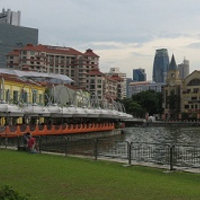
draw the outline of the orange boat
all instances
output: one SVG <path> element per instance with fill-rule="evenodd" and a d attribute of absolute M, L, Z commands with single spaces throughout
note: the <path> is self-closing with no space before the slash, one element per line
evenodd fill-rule
<path fill-rule="evenodd" d="M 73 124 L 53 125 L 28 125 L 22 124 L 24 125 L 10 126 L 1 126 L 0 129 L 0 137 L 17 137 L 21 136 L 25 133 L 29 132 L 34 136 L 41 136 L 46 135 L 44 136 L 53 135 L 57 135 L 76 134 L 104 131 L 111 131 L 115 129 L 115 124 L 113 123 L 91 123 L 87 124 Z"/>

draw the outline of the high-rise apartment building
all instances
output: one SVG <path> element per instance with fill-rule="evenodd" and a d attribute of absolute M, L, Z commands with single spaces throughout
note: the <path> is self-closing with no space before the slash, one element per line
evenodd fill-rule
<path fill-rule="evenodd" d="M 146 76 L 145 69 L 144 69 L 138 68 L 140 69 L 133 69 L 133 81 L 137 81 L 135 82 L 142 81 L 146 81 Z"/>
<path fill-rule="evenodd" d="M 189 60 L 184 59 L 183 61 L 184 62 L 180 64 L 179 63 L 178 68 L 180 79 L 185 79 L 189 74 Z"/>
<path fill-rule="evenodd" d="M 10 10 L 11 9 L 7 9 L 7 11 L 4 9 L 2 9 L 2 12 L 0 14 L 0 24 L 7 24 L 11 25 L 20 26 L 21 14 L 21 12 L 19 11 L 15 12 Z"/>
<path fill-rule="evenodd" d="M 68 47 L 55 46 L 45 45 L 35 45 L 29 44 L 24 47 L 19 48 L 14 51 L 10 52 L 7 56 L 7 67 L 9 68 L 22 70 L 26 69 L 26 70 L 42 72 L 53 73 L 61 74 L 66 75 L 73 79 L 75 81 L 75 85 L 81 87 L 86 88 L 86 81 L 87 75 L 91 69 L 98 68 L 99 56 L 94 53 L 91 49 L 86 50 L 86 52 L 82 53 L 72 48 Z"/>
<path fill-rule="evenodd" d="M 119 93 L 122 89 L 123 78 L 109 77 L 107 75 L 99 71 L 99 56 L 93 52 L 93 50 L 87 48 L 86 52 L 82 53 L 70 47 L 65 47 L 45 45 L 35 45 L 29 44 L 24 47 L 19 48 L 7 54 L 7 67 L 11 69 L 27 70 L 32 71 L 51 73 L 61 74 L 69 76 L 74 81 L 73 85 L 83 89 L 87 89 L 91 95 L 97 95 L 100 102 L 105 98 L 110 99 L 115 99 L 119 98 L 122 99 L 123 92 Z"/>
<path fill-rule="evenodd" d="M 157 49 L 155 54 L 153 66 L 153 75 L 152 79 L 157 83 L 162 83 L 166 82 L 167 75 L 169 63 L 169 58 L 167 49 Z"/>
<path fill-rule="evenodd" d="M 110 77 L 112 77 L 116 79 L 117 75 L 119 78 L 118 80 L 119 80 L 120 84 L 118 85 L 118 89 L 119 91 L 120 89 L 120 93 L 118 90 L 118 97 L 120 99 L 126 98 L 127 94 L 126 89 L 126 82 L 127 76 L 126 78 L 126 73 L 121 72 L 119 68 L 115 67 L 109 69 L 111 70 L 107 73 L 104 73 Z M 122 81 L 120 80 L 119 79 L 122 78 Z"/>

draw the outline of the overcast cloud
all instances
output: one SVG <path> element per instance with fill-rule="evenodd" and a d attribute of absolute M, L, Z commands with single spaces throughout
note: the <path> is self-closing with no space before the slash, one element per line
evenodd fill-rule
<path fill-rule="evenodd" d="M 149 80 L 152 79 L 153 60 L 156 48 L 167 48 L 170 57 L 174 52 L 177 64 L 181 63 L 185 56 L 190 62 L 190 72 L 196 70 L 200 70 L 200 4 L 199 0 L 170 0 L 166 1 L 162 0 L 0 0 L 0 4 L 2 8 L 9 9 L 13 11 L 21 11 L 21 26 L 39 28 L 39 43 L 44 44 L 66 46 L 74 48 L 82 52 L 91 47 L 100 57 L 100 63 L 99 67 L 102 72 L 108 72 L 111 67 L 119 67 L 121 72 L 127 73 L 127 77 L 132 77 L 132 70 L 138 68 L 145 68 Z"/>

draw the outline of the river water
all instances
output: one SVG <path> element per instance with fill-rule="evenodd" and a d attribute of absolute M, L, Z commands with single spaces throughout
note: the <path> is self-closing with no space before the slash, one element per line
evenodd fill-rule
<path fill-rule="evenodd" d="M 130 127 L 125 129 L 124 133 L 120 138 L 121 140 L 131 142 L 138 142 L 159 143 L 164 143 L 173 144 L 180 143 L 188 145 L 186 144 L 191 144 L 200 145 L 200 127 L 171 127 L 173 126 L 165 127 L 155 127 L 148 126 L 144 127 Z"/>

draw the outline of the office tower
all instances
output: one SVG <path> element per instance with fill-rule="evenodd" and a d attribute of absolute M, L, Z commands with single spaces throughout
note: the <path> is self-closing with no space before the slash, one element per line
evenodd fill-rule
<path fill-rule="evenodd" d="M 144 69 L 138 68 L 140 69 L 133 69 L 133 81 L 137 81 L 135 82 L 142 81 L 146 81 L 146 76 L 145 69 Z"/>
<path fill-rule="evenodd" d="M 130 78 L 127 78 L 126 81 L 126 96 L 127 98 L 131 98 L 131 94 L 129 90 L 129 84 L 134 81 Z"/>
<path fill-rule="evenodd" d="M 169 58 L 167 49 L 157 49 L 155 54 L 153 66 L 153 81 L 155 81 L 157 83 L 162 83 L 166 82 L 167 73 L 169 64 Z"/>
<path fill-rule="evenodd" d="M 2 12 L 0 14 L 0 23 L 3 24 L 8 24 L 17 26 L 21 26 L 20 25 L 21 12 L 19 11 L 15 12 L 10 10 L 11 9 L 7 9 L 7 11 L 4 10 L 6 9 L 2 9 Z"/>
<path fill-rule="evenodd" d="M 30 43 L 36 45 L 38 44 L 38 29 L 25 27 L 9 25 L 10 24 L 0 24 L 0 68 L 5 68 L 6 66 L 6 56 L 9 52 L 13 51 L 13 49 L 25 46 Z"/>
<path fill-rule="evenodd" d="M 36 45 L 38 44 L 38 29 L 25 27 L 21 27 L 20 24 L 20 19 L 21 15 L 20 11 L 16 12 L 14 12 L 9 9 L 6 12 L 4 8 L 0 14 L 0 68 L 2 68 L 6 67 L 6 56 L 9 52 L 13 51 L 14 48 L 25 46 L 29 43 Z"/>
<path fill-rule="evenodd" d="M 189 74 L 189 60 L 186 60 L 184 57 L 183 63 L 179 64 L 178 67 L 180 79 L 185 79 Z"/>

